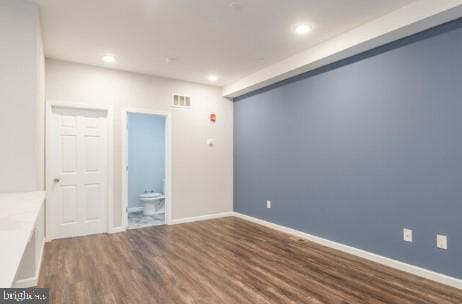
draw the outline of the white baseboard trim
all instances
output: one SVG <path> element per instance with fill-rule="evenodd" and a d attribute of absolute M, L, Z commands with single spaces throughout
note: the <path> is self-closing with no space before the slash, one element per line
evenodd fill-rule
<path fill-rule="evenodd" d="M 122 226 L 117 226 L 119 227 L 112 227 L 110 231 L 108 232 L 111 234 L 123 232 L 127 230 L 126 227 Z"/>
<path fill-rule="evenodd" d="M 37 268 L 34 276 L 29 278 L 21 279 L 15 281 L 13 287 L 16 288 L 28 288 L 37 286 L 38 284 L 39 277 L 42 264 L 43 260 L 43 256 L 45 245 L 46 242 L 44 237 L 44 239 L 41 248 L 41 250 Z"/>
<path fill-rule="evenodd" d="M 35 276 L 34 277 L 23 279 L 15 281 L 14 288 L 28 288 L 37 286 L 38 282 L 38 278 L 39 277 Z"/>
<path fill-rule="evenodd" d="M 283 232 L 312 241 L 321 245 L 372 261 L 395 269 L 399 270 L 427 279 L 443 284 L 460 289 L 462 289 L 462 280 L 419 267 L 402 262 L 350 246 L 335 242 L 290 228 L 253 217 L 236 212 L 234 212 L 234 215 L 239 218 L 246 220 Z"/>
<path fill-rule="evenodd" d="M 226 217 L 234 216 L 234 212 L 230 211 L 231 212 L 226 212 L 211 214 L 198 216 L 194 217 L 190 217 L 177 219 L 172 219 L 169 224 L 169 225 L 173 225 L 192 222 L 201 221 L 219 218 Z"/>

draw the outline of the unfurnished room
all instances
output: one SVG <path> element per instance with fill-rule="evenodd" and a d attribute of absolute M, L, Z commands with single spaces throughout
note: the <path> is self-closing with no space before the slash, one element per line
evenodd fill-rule
<path fill-rule="evenodd" d="M 462 0 L 0 0 L 0 303 L 107 304 L 462 304 Z"/>

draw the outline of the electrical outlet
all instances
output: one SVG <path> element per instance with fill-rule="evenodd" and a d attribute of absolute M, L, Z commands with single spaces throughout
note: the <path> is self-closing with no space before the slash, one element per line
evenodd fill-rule
<path fill-rule="evenodd" d="M 446 250 L 448 249 L 447 236 L 438 234 L 437 237 L 437 248 Z"/>
<path fill-rule="evenodd" d="M 270 209 L 271 207 L 271 201 L 269 200 L 267 200 L 267 208 Z"/>
<path fill-rule="evenodd" d="M 403 231 L 403 237 L 404 241 L 409 242 L 413 242 L 413 230 L 406 228 L 404 228 Z"/>

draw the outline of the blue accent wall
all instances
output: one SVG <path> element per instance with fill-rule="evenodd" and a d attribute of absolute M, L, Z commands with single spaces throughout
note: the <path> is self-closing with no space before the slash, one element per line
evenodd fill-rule
<path fill-rule="evenodd" d="M 236 99 L 234 106 L 234 186 L 234 207 L 235 211 L 408 263 L 462 279 L 462 18 L 455 21 L 404 39 Z M 436 233 L 447 234 L 449 250 L 436 249 Z M 406 227 L 414 230 L 414 243 L 404 243 L 402 231 Z M 272 209 L 266 209 L 266 200 L 272 200 Z"/>
<path fill-rule="evenodd" d="M 130 208 L 143 206 L 139 200 L 138 196 L 146 190 L 152 190 L 163 193 L 163 181 L 165 177 L 165 119 L 163 116 L 134 113 L 128 113 L 128 163 L 129 167 L 128 178 L 128 207 Z"/>

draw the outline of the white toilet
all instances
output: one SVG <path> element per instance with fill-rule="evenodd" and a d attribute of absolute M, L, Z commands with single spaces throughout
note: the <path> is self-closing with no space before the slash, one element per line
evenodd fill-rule
<path fill-rule="evenodd" d="M 163 210 L 163 205 L 164 195 L 160 193 L 154 193 L 148 192 L 150 193 L 144 193 L 139 196 L 140 201 L 143 202 L 144 206 L 143 213 L 145 215 L 154 215 L 162 212 Z"/>

